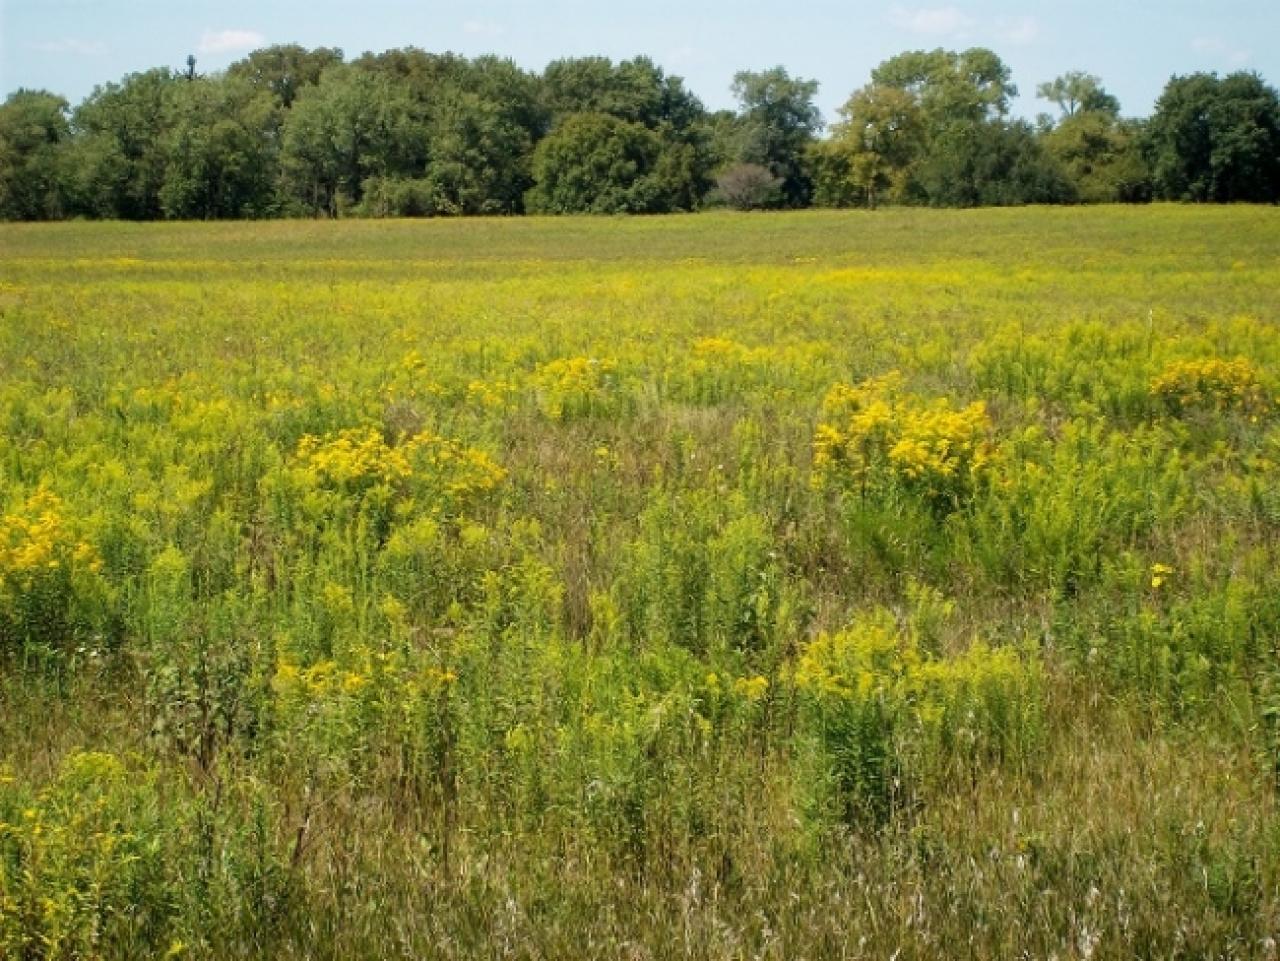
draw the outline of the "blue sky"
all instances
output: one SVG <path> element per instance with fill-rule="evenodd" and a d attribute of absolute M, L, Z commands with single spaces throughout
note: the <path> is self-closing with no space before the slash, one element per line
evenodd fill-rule
<path fill-rule="evenodd" d="M 1126 115 L 1146 115 L 1170 74 L 1203 70 L 1257 70 L 1274 86 L 1280 82 L 1280 1 L 1224 0 L 1215 4 L 1185 0 L 1157 3 L 1094 0 L 1014 3 L 991 0 L 852 2 L 793 0 L 765 4 L 751 0 L 660 0 L 620 5 L 569 0 L 485 0 L 475 3 L 443 3 L 432 0 L 284 0 L 0 0 L 0 93 L 27 86 L 49 88 L 77 102 L 97 84 L 153 65 L 180 65 L 193 52 L 201 70 L 219 70 L 258 45 L 287 42 L 341 47 L 348 55 L 406 45 L 468 54 L 497 53 L 535 70 L 557 57 L 602 54 L 618 59 L 646 53 L 669 72 L 682 76 L 710 108 L 733 106 L 729 88 L 734 71 L 783 65 L 794 75 L 819 80 L 823 117 L 835 120 L 834 111 L 881 60 L 908 48 L 990 46 L 1009 63 L 1022 93 L 1015 110 L 1028 118 L 1049 106 L 1033 98 L 1036 84 L 1073 68 L 1096 73 L 1120 99 Z"/>

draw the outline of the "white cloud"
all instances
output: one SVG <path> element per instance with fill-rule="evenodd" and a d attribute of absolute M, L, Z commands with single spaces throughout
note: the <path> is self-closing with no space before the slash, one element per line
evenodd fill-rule
<path fill-rule="evenodd" d="M 104 54 L 107 50 L 105 43 L 98 41 L 91 41 L 75 38 L 65 38 L 60 40 L 36 42 L 29 44 L 29 48 L 37 52 L 49 54 L 69 54 L 81 56 L 96 56 Z"/>
<path fill-rule="evenodd" d="M 1220 37 L 1216 36 L 1200 36 L 1192 39 L 1191 46 L 1193 50 L 1234 67 L 1239 67 L 1245 65 L 1252 59 L 1252 51 L 1229 44 Z"/>
<path fill-rule="evenodd" d="M 474 36 L 499 36 L 505 31 L 501 24 L 489 20 L 472 19 L 464 22 L 461 27 L 465 33 Z"/>
<path fill-rule="evenodd" d="M 963 36 L 974 24 L 973 19 L 955 6 L 949 6 L 926 8 L 907 8 L 896 5 L 889 10 L 889 20 L 893 25 L 917 34 L 936 36 Z"/>
<path fill-rule="evenodd" d="M 1040 31 L 1040 25 L 1034 16 L 1023 16 L 1011 19 L 998 21 L 997 30 L 1000 39 L 1014 45 L 1024 46 L 1033 42 L 1038 38 Z"/>
<path fill-rule="evenodd" d="M 260 32 L 249 30 L 228 29 L 217 31 L 205 30 L 197 47 L 198 52 L 204 54 L 216 54 L 246 52 L 265 45 L 265 37 Z"/>

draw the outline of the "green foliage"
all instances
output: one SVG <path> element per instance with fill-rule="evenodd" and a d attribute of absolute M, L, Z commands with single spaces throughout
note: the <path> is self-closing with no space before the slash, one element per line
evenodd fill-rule
<path fill-rule="evenodd" d="M 0 107 L 0 220 L 32 220 L 55 219 L 64 214 L 66 181 L 61 148 L 69 138 L 68 105 L 64 99 L 44 91 L 18 90 L 9 96 Z"/>
<path fill-rule="evenodd" d="M 827 139 L 814 100 L 818 82 L 791 77 L 784 68 L 738 72 L 732 85 L 739 109 L 709 112 L 683 82 L 644 56 L 618 62 L 597 56 L 558 59 L 536 74 L 502 57 L 433 53 L 409 45 L 345 60 L 341 49 L 288 44 L 262 48 L 213 75 L 154 68 L 99 87 L 72 111 L 53 93 L 19 90 L 0 109 L 0 219 L 220 219 L 353 214 L 381 218 L 525 213 L 655 213 L 724 205 L 740 209 L 818 206 L 871 208 L 884 204 L 980 206 L 1034 203 L 1273 200 L 1280 111 L 1274 91 L 1251 73 L 1173 78 L 1151 122 L 1119 119 L 1119 103 L 1094 75 L 1074 70 L 1038 86 L 1037 94 L 1059 106 L 1060 122 L 1042 114 L 1036 129 L 1007 115 L 1016 90 L 1008 65 L 989 49 L 906 51 L 881 63 L 843 105 Z"/>
<path fill-rule="evenodd" d="M 318 84 L 323 73 L 329 68 L 343 62 L 342 50 L 321 47 L 308 49 L 296 44 L 270 46 L 254 51 L 243 59 L 232 64 L 227 71 L 228 78 L 244 80 L 256 90 L 269 92 L 283 109 L 288 110 L 305 88 Z"/>
<path fill-rule="evenodd" d="M 413 129 L 412 106 L 405 92 L 383 77 L 348 68 L 333 68 L 322 74 L 319 83 L 302 91 L 289 113 L 282 132 L 281 155 L 282 170 L 290 197 L 302 210 L 335 216 L 345 205 L 359 203 L 366 179 L 400 174 L 420 168 L 424 160 L 421 144 Z"/>
<path fill-rule="evenodd" d="M 793 680 L 801 698 L 801 716 L 816 753 L 815 803 L 819 812 L 855 824 L 864 819 L 881 822 L 898 809 L 911 804 L 924 786 L 944 787 L 948 779 L 976 765 L 1001 761 L 1016 765 L 1031 764 L 1043 733 L 1039 666 L 1008 649 L 993 649 L 977 642 L 957 657 L 941 658 L 927 654 L 914 634 L 901 632 L 887 611 L 872 612 L 836 634 L 821 634 L 799 655 Z"/>
<path fill-rule="evenodd" d="M 1051 101 L 1060 108 L 1064 121 L 1080 114 L 1096 113 L 1115 119 L 1120 115 L 1119 100 L 1103 88 L 1100 78 L 1079 70 L 1071 71 L 1050 81 L 1039 84 L 1036 89 L 1037 98 Z"/>
<path fill-rule="evenodd" d="M 1193 466 L 1178 449 L 1176 436 L 1158 428 L 1126 433 L 1111 431 L 1099 423 L 1071 423 L 1053 443 L 1033 425 L 996 455 L 999 476 L 987 496 L 974 506 L 971 523 L 954 523 L 951 532 L 960 556 L 977 556 L 987 576 L 1006 586 L 1031 586 L 1069 597 L 1083 596 L 1109 576 L 1105 559 L 1139 546 L 1163 522 L 1175 523 L 1189 507 Z"/>
<path fill-rule="evenodd" d="M 665 130 L 687 135 L 702 116 L 703 106 L 684 86 L 681 78 L 668 76 L 646 56 L 615 64 L 602 56 L 552 61 L 543 72 L 544 101 L 555 118 L 563 118 L 575 113 L 602 113 L 658 131 Z"/>
<path fill-rule="evenodd" d="M 1075 199 L 1075 188 L 1064 172 L 1044 150 L 1027 124 L 979 123 L 951 123 L 932 143 L 929 154 L 917 172 L 920 188 L 931 205 L 956 207 L 1065 202 Z"/>
<path fill-rule="evenodd" d="M 784 589 L 779 560 L 766 520 L 738 500 L 726 504 L 704 497 L 678 498 L 659 494 L 641 515 L 639 536 L 624 548 L 615 588 L 619 639 L 635 649 L 652 642 L 683 647 L 705 658 L 715 652 L 744 654 L 752 664 L 776 663 L 795 607 Z"/>
<path fill-rule="evenodd" d="M 523 195 L 532 183 L 530 171 L 531 132 L 517 122 L 510 105 L 469 93 L 460 93 L 452 97 L 438 98 L 428 133 L 430 140 L 430 157 L 424 178 L 434 198 L 434 212 L 461 214 L 519 213 L 522 209 Z"/>
<path fill-rule="evenodd" d="M 902 53 L 883 62 L 872 71 L 872 86 L 893 88 L 907 94 L 915 101 L 928 128 L 934 135 L 953 123 L 976 124 L 1005 117 L 1008 112 L 1010 99 L 1018 94 L 1009 68 L 991 49 L 971 48 L 961 52 L 938 49 L 930 51 L 913 51 Z"/>
<path fill-rule="evenodd" d="M 1280 337 L 1270 320 L 1278 226 L 1269 209 L 1163 206 L 1059 210 L 865 211 L 594 219 L 5 227 L 0 305 L 0 957 L 576 957 L 585 943 L 599 956 L 991 957 L 1245 955 L 1271 935 L 1280 902 L 1275 766 Z M 433 83 L 444 101 L 523 81 L 506 67 L 406 53 L 360 69 L 402 91 L 415 117 Z M 367 176 L 363 194 L 429 182 L 423 169 Z M 173 82 L 168 108 L 212 94 L 200 78 Z"/>
<path fill-rule="evenodd" d="M 489 214 L 522 212 L 523 195 L 532 183 L 529 167 L 534 143 L 546 133 L 548 118 L 535 77 L 517 68 L 511 61 L 488 56 L 470 60 L 452 54 L 434 55 L 412 47 L 361 57 L 356 68 L 390 80 L 397 89 L 407 92 L 414 105 L 415 126 L 419 126 L 426 150 L 426 167 L 408 169 L 397 190 L 383 191 L 365 211 L 381 215 Z"/>
<path fill-rule="evenodd" d="M 176 219 L 206 219 L 263 216 L 273 211 L 276 199 L 272 173 L 276 168 L 280 118 L 269 96 L 247 84 L 198 78 L 174 88 L 163 148 L 167 160 L 158 199 L 165 216 Z"/>
<path fill-rule="evenodd" d="M 393 177 L 372 177 L 364 181 L 362 188 L 363 197 L 357 211 L 366 216 L 373 217 L 425 217 L 449 211 L 441 209 L 441 198 L 435 183 L 424 178 Z"/>
<path fill-rule="evenodd" d="M 39 793 L 8 778 L 0 783 L 0 946 L 8 957 L 65 958 L 125 954 L 140 946 L 158 947 L 170 910 L 165 880 L 165 850 L 154 841 L 170 830 L 149 795 L 156 785 L 140 784 L 122 760 L 107 752 L 76 752 L 63 759 L 57 777 Z"/>
<path fill-rule="evenodd" d="M 68 162 L 73 210 L 87 214 L 141 220 L 158 218 L 163 212 L 160 195 L 165 175 L 166 156 L 163 149 L 164 121 L 170 114 L 169 105 L 181 81 L 165 68 L 127 75 L 121 82 L 101 85 L 73 112 L 72 125 L 77 135 L 71 145 Z"/>
<path fill-rule="evenodd" d="M 808 206 L 812 191 L 812 184 L 804 165 L 805 151 L 822 126 L 820 113 L 813 101 L 818 89 L 817 81 L 791 77 L 783 67 L 776 67 L 762 72 L 742 71 L 736 74 L 733 83 L 733 92 L 740 105 L 741 116 L 735 132 L 735 160 L 765 167 L 780 180 L 785 205 L 793 207 Z"/>
<path fill-rule="evenodd" d="M 1060 164 L 1083 202 L 1141 202 L 1151 199 L 1151 174 L 1142 150 L 1142 129 L 1140 125 L 1120 121 L 1106 110 L 1077 110 L 1042 137 L 1046 153 Z"/>
<path fill-rule="evenodd" d="M 556 60 L 543 71 L 543 98 L 555 122 L 551 135 L 535 151 L 533 162 L 534 189 L 527 196 L 532 212 L 647 213 L 697 209 L 709 188 L 710 157 L 701 123 L 705 110 L 678 77 L 669 77 L 648 58 L 640 57 L 615 64 L 605 57 Z"/>
<path fill-rule="evenodd" d="M 599 113 L 571 115 L 539 144 L 531 161 L 535 185 L 525 197 L 529 210 L 534 213 L 655 213 L 678 209 L 684 190 L 678 172 L 661 163 L 665 148 L 659 136 L 640 125 Z M 674 184 L 669 174 L 676 173 Z"/>
<path fill-rule="evenodd" d="M 1273 202 L 1280 197 L 1280 98 L 1257 74 L 1241 72 L 1222 77 L 1202 73 L 1173 77 L 1166 86 L 1145 131 L 1157 195 L 1163 199 L 1218 202 L 1243 201 Z"/>
<path fill-rule="evenodd" d="M 1026 123 L 1006 121 L 1010 98 L 1017 94 L 1009 68 L 990 50 L 975 48 L 959 53 L 943 50 L 908 52 L 887 60 L 872 71 L 872 80 L 841 108 L 842 121 L 833 127 L 833 137 L 816 152 L 821 200 L 827 204 L 876 206 L 881 196 L 893 202 L 926 202 L 931 205 L 954 207 L 1066 202 L 1076 199 L 1075 188 Z"/>
<path fill-rule="evenodd" d="M 894 203 L 910 198 L 912 169 L 924 151 L 926 134 L 922 109 L 909 91 L 892 86 L 871 84 L 854 93 L 840 109 L 841 120 L 832 126 L 831 137 L 815 150 L 818 166 L 816 203 L 832 206 L 865 205 L 874 208 L 882 196 Z"/>

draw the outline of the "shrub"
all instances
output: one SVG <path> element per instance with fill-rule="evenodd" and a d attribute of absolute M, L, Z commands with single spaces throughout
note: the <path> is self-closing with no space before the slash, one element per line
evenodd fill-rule
<path fill-rule="evenodd" d="M 145 804 L 146 789 L 132 783 L 134 775 L 116 755 L 95 752 L 75 752 L 65 757 L 54 781 L 39 792 L 0 776 L 0 956 L 16 958 L 83 958 L 130 955 L 149 944 L 154 949 L 158 931 L 169 924 L 172 901 L 166 888 L 165 853 L 157 811 Z"/>
<path fill-rule="evenodd" d="M 813 465 L 815 486 L 832 486 L 864 496 L 892 483 L 917 492 L 937 507 L 953 506 L 966 497 L 990 468 L 993 448 L 987 440 L 992 428 L 983 402 L 976 402 L 956 411 L 945 397 L 931 402 L 901 389 L 901 375 L 891 374 L 852 386 L 837 384 L 828 393 L 823 404 L 822 419 L 815 432 Z"/>
<path fill-rule="evenodd" d="M 782 180 L 774 176 L 767 168 L 757 164 L 741 163 L 728 168 L 716 177 L 716 197 L 732 208 L 739 210 L 748 210 L 779 206 L 782 201 Z"/>
<path fill-rule="evenodd" d="M 15 512 L 0 517 L 0 658 L 17 655 L 66 654 L 84 637 L 103 627 L 108 618 L 108 591 L 101 576 L 102 560 L 58 496 L 42 487 L 23 501 Z"/>
<path fill-rule="evenodd" d="M 439 213 L 437 190 L 432 181 L 425 179 L 415 179 L 391 177 L 377 177 L 364 181 L 363 196 L 356 213 L 371 217 L 427 217 Z"/>
<path fill-rule="evenodd" d="M 1221 413 L 1231 411 L 1257 416 L 1270 411 L 1273 405 L 1256 367 L 1243 357 L 1225 361 L 1219 357 L 1176 361 L 1169 364 L 1151 382 L 1150 392 L 1176 414 L 1200 410 Z"/>
<path fill-rule="evenodd" d="M 819 807 L 853 824 L 866 817 L 879 821 L 912 800 L 919 790 L 988 763 L 1030 763 L 1041 733 L 1040 670 L 1037 662 L 1008 648 L 992 648 L 979 641 L 954 658 L 927 654 L 915 633 L 901 631 L 890 613 L 880 609 L 855 620 L 849 627 L 834 634 L 821 634 L 801 653 L 793 673 L 804 723 L 814 746 L 817 768 L 815 786 Z"/>
<path fill-rule="evenodd" d="M 577 356 L 556 359 L 539 366 L 529 380 L 538 408 L 549 419 L 559 421 L 610 413 L 616 409 L 621 400 L 620 383 L 615 362 L 607 358 Z"/>

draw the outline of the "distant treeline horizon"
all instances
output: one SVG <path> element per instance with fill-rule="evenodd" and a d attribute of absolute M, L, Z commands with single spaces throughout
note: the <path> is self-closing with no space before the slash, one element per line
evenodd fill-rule
<path fill-rule="evenodd" d="M 224 71 L 201 75 L 193 57 L 183 69 L 155 68 L 100 85 L 76 107 L 52 91 L 19 89 L 0 104 L 0 220 L 285 218 L 289 217 L 664 213 L 724 206 L 740 209 L 914 205 L 935 207 L 1169 201 L 1274 203 L 1280 200 L 1280 96 L 1257 72 L 1171 76 L 1149 118 L 1127 118 L 1099 77 L 1076 70 L 1037 84 L 1037 96 L 1053 109 L 1032 122 L 1009 115 L 1016 89 L 1010 68 L 990 49 L 907 51 L 882 62 L 825 126 L 815 102 L 819 84 L 776 68 L 737 73 L 732 86 L 738 109 L 711 111 L 675 77 L 644 56 L 618 62 L 602 57 L 560 58 L 536 74 L 498 56 L 467 57 L 409 47 L 347 59 L 340 49 L 279 45 L 256 50 Z"/>

